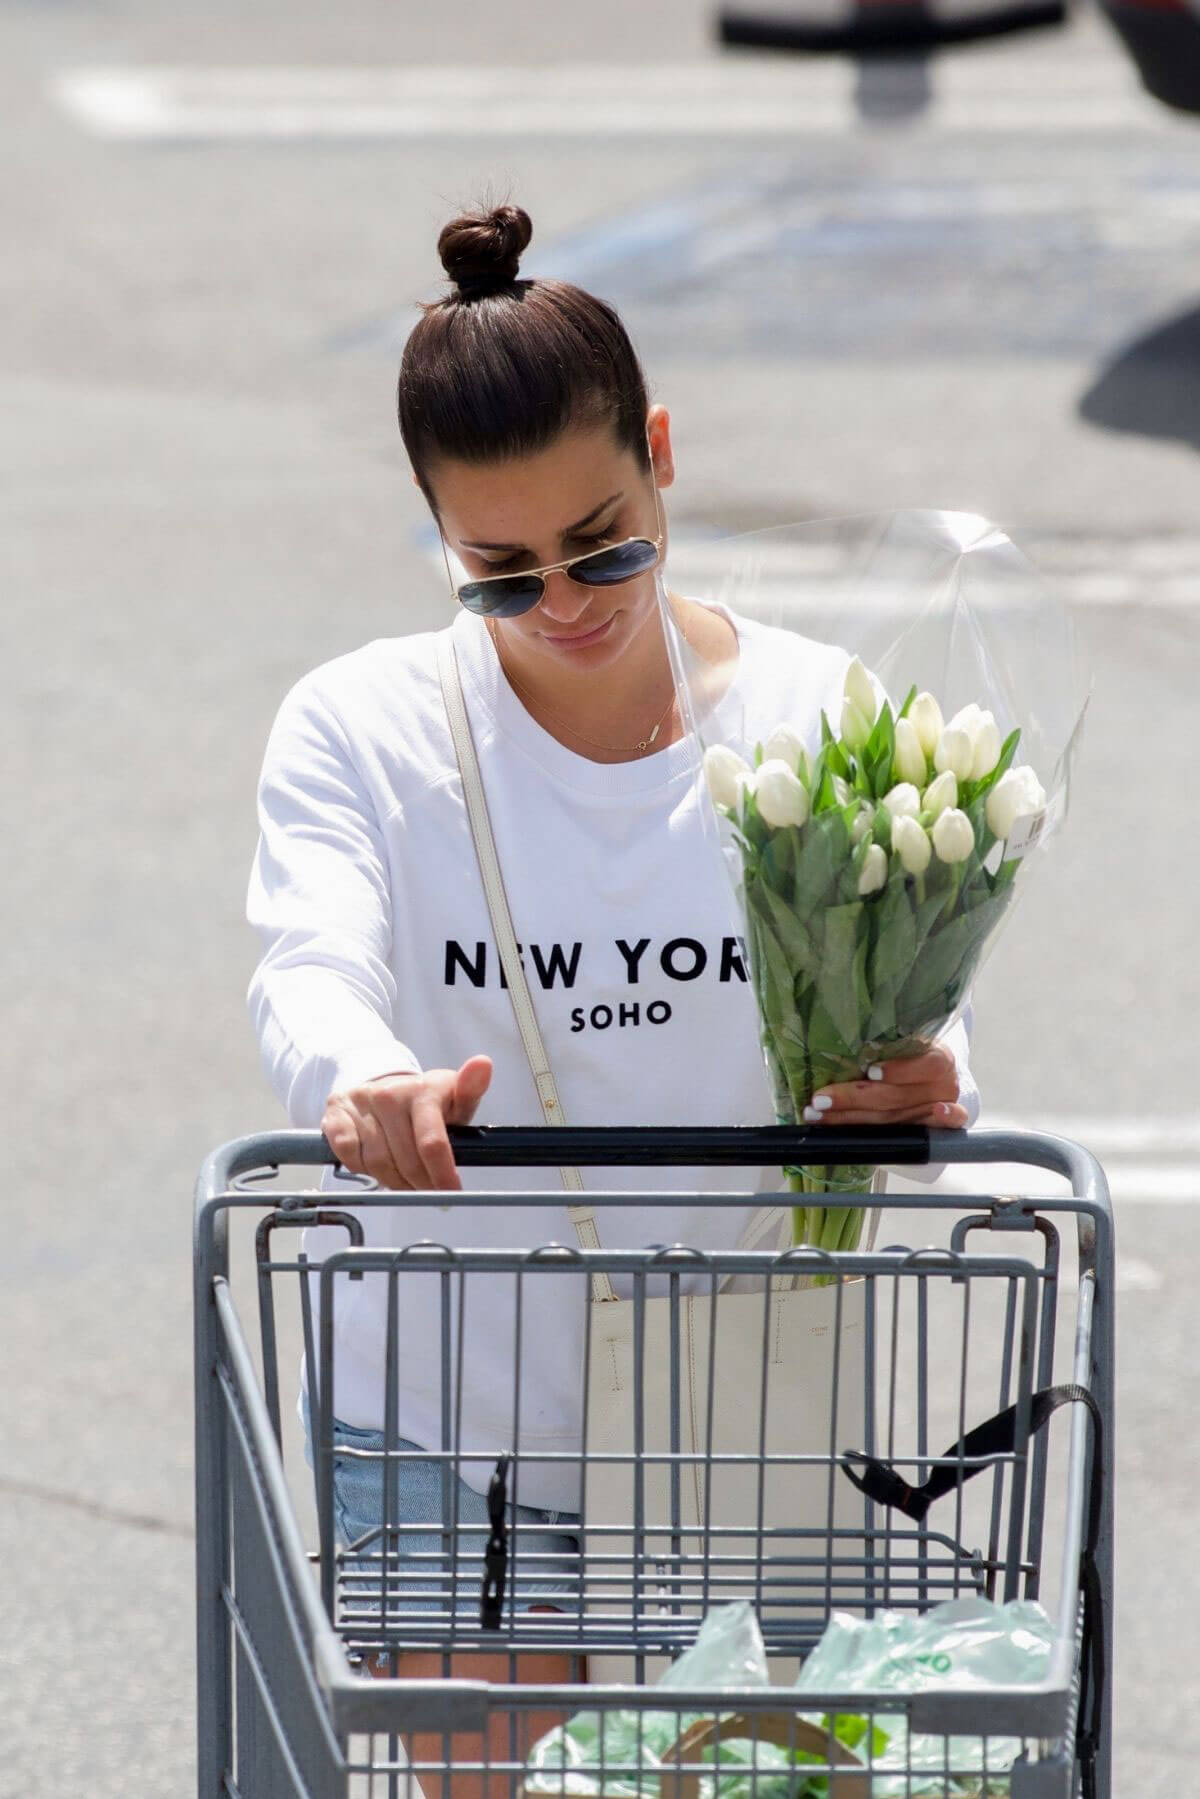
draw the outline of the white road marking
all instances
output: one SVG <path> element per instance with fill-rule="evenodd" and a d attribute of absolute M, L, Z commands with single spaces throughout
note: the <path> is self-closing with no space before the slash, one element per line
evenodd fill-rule
<path fill-rule="evenodd" d="M 1117 1256 L 1116 1283 L 1117 1291 L 1153 1292 L 1163 1289 L 1165 1278 L 1162 1272 L 1145 1262 L 1135 1258 Z"/>
<path fill-rule="evenodd" d="M 985 1110 L 978 1127 L 991 1130 L 1032 1129 L 1072 1139 L 1086 1146 L 1102 1161 L 1108 1158 L 1144 1161 L 1152 1158 L 1160 1163 L 1193 1160 L 1200 1175 L 1200 1117 L 1165 1116 L 1140 1118 L 1113 1116 L 1057 1115 L 1019 1119 L 989 1115 Z"/>
<path fill-rule="evenodd" d="M 1200 1120 L 1165 1116 L 1140 1119 L 1105 1116 L 1007 1117 L 989 1114 L 985 1109 L 976 1128 L 981 1131 L 1036 1131 L 1070 1139 L 1094 1154 L 1104 1171 L 1116 1211 L 1139 1205 L 1200 1206 Z M 1064 1193 L 1064 1179 L 1048 1171 L 1019 1164 L 949 1165 L 939 1181 L 924 1190 L 967 1193 L 973 1190 L 1034 1196 Z M 902 1190 L 921 1191 L 923 1183 L 907 1181 L 898 1170 L 892 1184 Z"/>
<path fill-rule="evenodd" d="M 743 56 L 677 64 L 429 65 L 390 68 L 113 66 L 66 69 L 51 79 L 51 95 L 80 125 L 103 137 L 130 139 L 230 139 L 502 137 L 798 137 L 839 134 L 863 125 L 855 98 L 856 74 L 845 62 Z M 1075 59 L 1009 57 L 940 59 L 929 66 L 932 91 L 927 108 L 897 122 L 905 132 L 1052 134 L 1182 130 L 1140 87 L 1131 64 L 1102 39 Z M 872 119 L 867 130 L 896 128 Z"/>

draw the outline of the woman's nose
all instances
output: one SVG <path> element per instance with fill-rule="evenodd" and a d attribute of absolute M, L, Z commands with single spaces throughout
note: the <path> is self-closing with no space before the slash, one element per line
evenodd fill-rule
<path fill-rule="evenodd" d="M 545 615 L 562 624 L 572 624 L 584 614 L 590 602 L 590 590 L 578 583 L 571 581 L 564 571 L 557 571 L 544 577 L 546 585 L 540 608 Z"/>

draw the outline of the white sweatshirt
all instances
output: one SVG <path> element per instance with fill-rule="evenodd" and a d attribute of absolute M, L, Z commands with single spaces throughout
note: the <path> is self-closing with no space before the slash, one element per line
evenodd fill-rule
<path fill-rule="evenodd" d="M 329 1092 L 385 1073 L 459 1065 L 474 1053 L 492 1056 L 495 1071 L 474 1122 L 529 1125 L 543 1118 L 495 950 L 437 672 L 435 633 L 372 641 L 309 672 L 285 695 L 267 742 L 258 795 L 260 834 L 246 910 L 264 945 L 247 997 L 267 1073 L 294 1126 L 318 1129 Z M 506 681 L 482 621 L 461 611 L 451 628 L 517 938 L 567 1121 L 582 1125 L 774 1124 L 736 900 L 704 824 L 693 743 L 685 739 L 635 762 L 601 765 L 567 750 L 532 719 Z M 720 729 L 750 746 L 786 718 L 817 748 L 821 707 L 837 719 L 848 653 L 730 614 L 740 639 L 738 671 L 717 712 Z M 679 1191 L 678 1208 L 597 1208 L 601 1242 L 613 1248 L 675 1243 L 732 1248 L 748 1222 L 745 1209 L 704 1205 L 704 1194 L 781 1189 L 778 1168 L 611 1168 L 583 1170 L 588 1191 Z M 579 1449 L 583 1314 L 575 1276 L 526 1280 L 520 1407 L 521 1451 Z M 461 1402 L 463 1447 L 493 1457 L 514 1442 L 513 1279 L 501 1274 L 468 1285 Z M 526 1247 L 577 1241 L 563 1206 L 446 1207 L 414 1194 L 394 1207 L 360 1209 L 368 1244 Z M 434 1274 L 399 1276 L 398 1434 L 434 1449 L 443 1443 L 441 1288 Z M 383 1428 L 387 1282 L 336 1282 L 334 1412 L 346 1424 Z M 579 1486 L 568 1464 L 521 1465 L 522 1502 L 573 1511 Z M 464 1169 L 464 1188 L 526 1192 L 562 1188 L 556 1169 Z M 980 1105 L 967 1065 L 969 1013 L 947 1033 L 971 1123 Z M 341 1230 L 308 1230 L 304 1249 L 315 1262 L 347 1242 Z M 462 1466 L 463 1478 L 483 1491 L 490 1468 L 482 1461 Z M 325 1170 L 321 1187 L 350 1199 L 358 1189 Z"/>

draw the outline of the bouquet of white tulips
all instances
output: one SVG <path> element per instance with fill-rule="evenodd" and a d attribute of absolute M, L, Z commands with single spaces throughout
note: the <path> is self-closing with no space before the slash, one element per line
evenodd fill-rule
<path fill-rule="evenodd" d="M 743 914 L 750 970 L 776 1116 L 799 1123 L 820 1087 L 861 1078 L 868 1065 L 922 1051 L 960 1015 L 983 957 L 1023 883 L 1022 871 L 1065 811 L 1068 765 L 1082 715 L 1077 681 L 1060 666 L 1064 701 L 1058 708 L 1033 690 L 1046 677 L 1036 658 L 1056 660 L 1052 631 L 1064 618 L 1039 588 L 1037 613 L 1025 608 L 1014 638 L 1012 616 L 993 615 L 983 603 L 980 575 L 1007 580 L 1005 603 L 1013 606 L 1014 549 L 994 528 L 957 514 L 899 514 L 888 521 L 889 538 L 873 519 L 865 580 L 861 556 L 853 565 L 856 608 L 842 606 L 824 642 L 800 633 L 794 619 L 813 527 L 792 527 L 731 541 L 735 575 L 722 597 L 733 615 L 797 632 L 798 668 L 837 669 L 841 678 L 819 677 L 823 703 L 808 716 L 812 687 L 789 718 L 763 716 L 746 671 L 684 663 L 675 644 L 676 667 L 703 752 L 703 771 Z M 864 1208 L 837 1203 L 837 1196 L 870 1192 L 874 1168 L 817 1166 L 787 1169 L 790 1187 L 807 1201 L 795 1209 L 793 1240 L 833 1250 L 858 1246 Z M 882 626 L 894 634 L 872 673 L 850 649 Z M 776 540 L 788 586 L 772 597 L 762 572 L 766 539 Z M 740 683 L 742 712 L 735 716 L 727 696 L 710 705 L 715 690 Z M 786 643 L 763 637 L 775 667 L 787 666 Z M 820 598 L 830 607 L 830 558 L 820 560 Z M 945 718 L 942 701 L 977 696 Z M 956 580 L 946 582 L 946 547 L 954 553 Z M 956 566 L 982 550 L 985 569 Z M 1042 773 L 1021 749 L 1031 736 Z M 1028 678 L 1032 703 L 1022 708 L 1018 688 Z M 735 558 L 747 544 L 752 576 Z"/>
<path fill-rule="evenodd" d="M 911 689 L 898 708 L 878 696 L 857 656 L 847 669 L 839 735 L 821 713 L 821 747 L 813 757 L 790 725 L 781 724 L 756 751 L 754 769 L 727 745 L 710 746 L 703 763 L 713 801 L 730 822 L 742 854 L 749 956 L 763 1026 L 763 1044 L 781 1118 L 799 1120 L 819 1087 L 857 1078 L 865 1065 L 924 1046 L 960 1009 L 988 938 L 1008 904 L 1022 855 L 1043 827 L 1046 795 L 1032 767 L 1013 765 L 1021 733 L 1015 728 L 1002 743 L 993 714 L 972 703 L 945 722 L 936 696 Z M 833 1249 L 857 1246 L 861 1210 L 814 1205 L 796 1210 L 794 1240 Z M 871 1168 L 790 1170 L 794 1191 L 869 1191 Z"/>

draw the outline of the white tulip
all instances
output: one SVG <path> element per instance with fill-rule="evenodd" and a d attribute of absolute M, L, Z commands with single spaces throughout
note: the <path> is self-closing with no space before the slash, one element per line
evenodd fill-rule
<path fill-rule="evenodd" d="M 909 782 L 902 782 L 893 786 L 881 801 L 894 819 L 901 816 L 916 817 L 921 807 L 921 795 L 917 786 Z"/>
<path fill-rule="evenodd" d="M 783 723 L 776 726 L 764 744 L 764 760 L 782 760 L 796 773 L 802 777 L 811 775 L 811 760 L 803 741 L 790 725 Z"/>
<path fill-rule="evenodd" d="M 844 697 L 855 705 L 870 727 L 876 718 L 878 705 L 875 688 L 870 675 L 859 658 L 855 656 L 850 663 L 844 679 Z"/>
<path fill-rule="evenodd" d="M 979 780 L 992 772 L 999 760 L 1002 742 L 998 726 L 991 712 L 983 712 L 974 741 L 974 751 L 971 774 L 971 780 Z"/>
<path fill-rule="evenodd" d="M 858 895 L 865 897 L 884 888 L 888 878 L 888 856 L 880 845 L 872 844 L 867 851 L 858 881 Z"/>
<path fill-rule="evenodd" d="M 870 802 L 865 800 L 860 803 L 860 808 L 852 824 L 850 833 L 852 842 L 857 845 L 873 828 L 875 813 L 875 808 Z"/>
<path fill-rule="evenodd" d="M 835 796 L 839 805 L 844 807 L 849 805 L 855 797 L 850 784 L 841 776 L 835 774 L 831 777 Z"/>
<path fill-rule="evenodd" d="M 974 833 L 970 820 L 965 813 L 956 808 L 948 808 L 942 812 L 933 825 L 931 834 L 934 851 L 943 863 L 952 864 L 963 862 L 972 854 L 975 846 Z"/>
<path fill-rule="evenodd" d="M 957 806 L 958 793 L 956 777 L 951 770 L 946 770 L 935 778 L 926 789 L 923 797 L 922 810 L 930 814 L 934 820 L 944 811 Z"/>
<path fill-rule="evenodd" d="M 892 846 L 907 873 L 914 875 L 922 875 L 929 866 L 932 852 L 929 838 L 918 820 L 908 815 L 901 815 L 893 820 L 891 836 Z"/>
<path fill-rule="evenodd" d="M 959 710 L 950 721 L 947 730 L 960 730 L 965 732 L 972 745 L 971 767 L 960 778 L 978 780 L 991 773 L 999 759 L 1002 741 L 994 715 L 973 702 Z"/>
<path fill-rule="evenodd" d="M 1000 778 L 987 796 L 986 815 L 988 826 L 997 838 L 1008 840 L 1019 819 L 1039 813 L 1045 806 L 1046 796 L 1034 770 L 1028 765 L 1021 765 L 1010 769 Z"/>
<path fill-rule="evenodd" d="M 983 715 L 978 703 L 972 702 L 959 710 L 948 722 L 946 728 L 951 729 L 962 729 L 967 731 L 968 735 L 974 738 Z"/>
<path fill-rule="evenodd" d="M 764 760 L 759 768 L 754 783 L 754 798 L 759 813 L 766 825 L 776 828 L 803 825 L 809 814 L 809 795 L 789 765 L 781 759 Z"/>
<path fill-rule="evenodd" d="M 846 746 L 856 754 L 863 750 L 869 738 L 871 730 L 871 721 L 848 695 L 843 702 L 840 724 L 840 735 Z"/>
<path fill-rule="evenodd" d="M 735 809 L 739 801 L 741 779 L 753 775 L 749 765 L 734 751 L 726 745 L 714 745 L 704 752 L 703 769 L 714 804 Z"/>
<path fill-rule="evenodd" d="M 893 771 L 901 780 L 924 786 L 928 773 L 925 755 L 916 728 L 906 717 L 895 722 L 895 745 L 893 759 Z"/>
<path fill-rule="evenodd" d="M 974 758 L 974 744 L 967 731 L 960 728 L 948 726 L 943 732 L 934 752 L 934 767 L 939 772 L 951 772 L 960 780 L 969 779 Z"/>
<path fill-rule="evenodd" d="M 923 752 L 927 759 L 932 758 L 944 728 L 943 716 L 937 700 L 931 693 L 922 691 L 915 696 L 907 716 L 916 731 Z"/>

